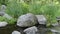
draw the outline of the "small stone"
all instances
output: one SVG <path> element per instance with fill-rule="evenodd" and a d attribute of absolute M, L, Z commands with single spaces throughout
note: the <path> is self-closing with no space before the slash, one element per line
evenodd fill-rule
<path fill-rule="evenodd" d="M 0 16 L 3 16 L 5 13 L 6 12 L 0 12 Z"/>
<path fill-rule="evenodd" d="M 54 24 L 51 25 L 53 26 L 59 26 L 59 24 L 58 23 L 54 23 Z"/>
<path fill-rule="evenodd" d="M 22 34 L 18 31 L 13 31 L 12 34 Z"/>
<path fill-rule="evenodd" d="M 47 19 L 42 15 L 36 15 L 36 16 L 38 20 L 39 24 L 44 24 L 45 25 L 47 21 Z"/>
<path fill-rule="evenodd" d="M 4 12 L 5 12 L 6 6 L 4 5 L 1 6 L 1 11 Z"/>
<path fill-rule="evenodd" d="M 57 30 L 51 29 L 52 32 L 59 32 Z"/>
<path fill-rule="evenodd" d="M 27 34 L 36 34 L 37 30 L 38 31 L 37 27 L 33 26 L 33 27 L 28 28 L 23 31 Z"/>
<path fill-rule="evenodd" d="M 9 15 L 5 13 L 3 16 L 4 17 L 10 20 L 11 19 L 13 18 Z"/>
<path fill-rule="evenodd" d="M 4 27 L 9 23 L 6 22 L 0 22 L 0 27 Z"/>
<path fill-rule="evenodd" d="M 0 9 L 0 16 L 3 16 L 5 13 L 6 6 L 4 5 L 2 5 Z"/>
<path fill-rule="evenodd" d="M 60 26 L 57 26 L 50 28 L 50 31 L 53 32 L 60 33 Z"/>

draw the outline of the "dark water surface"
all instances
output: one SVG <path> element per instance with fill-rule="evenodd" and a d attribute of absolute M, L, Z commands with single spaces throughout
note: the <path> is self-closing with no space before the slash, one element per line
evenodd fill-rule
<path fill-rule="evenodd" d="M 0 34 L 10 34 L 14 31 L 16 30 L 17 31 L 21 32 L 21 34 L 26 34 L 22 31 L 28 27 L 24 27 L 24 28 L 16 26 L 16 24 L 13 25 L 8 25 L 5 27 L 1 27 L 0 30 Z M 37 34 L 46 34 L 46 30 L 45 27 L 46 29 L 45 25 L 41 25 L 38 24 L 33 26 L 36 26 L 39 30 Z"/>
<path fill-rule="evenodd" d="M 24 34 L 23 30 L 26 28 L 18 27 L 15 25 L 8 25 L 5 27 L 0 27 L 0 34 L 10 34 L 15 30 L 19 31 L 23 34 Z"/>

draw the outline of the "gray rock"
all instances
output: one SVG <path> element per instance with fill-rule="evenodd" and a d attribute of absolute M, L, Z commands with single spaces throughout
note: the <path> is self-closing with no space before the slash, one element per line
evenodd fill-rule
<path fill-rule="evenodd" d="M 1 11 L 4 12 L 5 12 L 6 6 L 4 5 L 1 6 Z"/>
<path fill-rule="evenodd" d="M 9 23 L 6 22 L 0 22 L 0 27 L 4 27 Z"/>
<path fill-rule="evenodd" d="M 2 5 L 0 9 L 0 16 L 3 16 L 5 13 L 6 6 L 4 5 Z"/>
<path fill-rule="evenodd" d="M 33 26 L 33 27 L 28 28 L 23 31 L 27 34 L 36 34 L 37 30 L 38 31 L 37 27 Z"/>
<path fill-rule="evenodd" d="M 13 31 L 12 34 L 22 34 L 18 31 Z"/>
<path fill-rule="evenodd" d="M 53 26 L 59 26 L 59 24 L 58 23 L 54 23 L 54 24 L 51 25 Z"/>
<path fill-rule="evenodd" d="M 44 24 L 45 25 L 47 20 L 46 19 L 43 15 L 36 15 L 36 16 L 38 20 L 39 24 Z"/>
<path fill-rule="evenodd" d="M 54 30 L 56 29 L 51 29 L 51 32 L 54 34 L 60 34 L 60 31 Z"/>
<path fill-rule="evenodd" d="M 4 17 L 8 19 L 12 19 L 13 18 L 9 15 L 5 13 L 3 16 Z"/>
<path fill-rule="evenodd" d="M 0 12 L 0 16 L 3 16 L 5 13 L 6 12 Z"/>
<path fill-rule="evenodd" d="M 37 20 L 36 16 L 30 13 L 27 14 L 23 15 L 22 15 L 18 18 L 17 25 L 18 26 L 23 27 L 27 27 L 32 26 L 36 24 L 37 24 Z"/>
<path fill-rule="evenodd" d="M 60 33 L 60 26 L 57 26 L 50 28 L 50 31 L 54 33 Z"/>
<path fill-rule="evenodd" d="M 53 29 L 50 30 L 53 32 L 59 32 L 57 30 Z"/>

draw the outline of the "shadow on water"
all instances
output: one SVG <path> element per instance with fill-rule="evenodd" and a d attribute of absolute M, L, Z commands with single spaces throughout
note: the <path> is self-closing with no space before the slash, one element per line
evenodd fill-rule
<path fill-rule="evenodd" d="M 15 25 L 8 25 L 5 27 L 0 27 L 0 34 L 10 34 L 14 31 L 17 30 L 15 31 L 19 31 L 23 34 L 24 34 L 23 30 L 26 28 L 18 27 L 14 24 Z"/>

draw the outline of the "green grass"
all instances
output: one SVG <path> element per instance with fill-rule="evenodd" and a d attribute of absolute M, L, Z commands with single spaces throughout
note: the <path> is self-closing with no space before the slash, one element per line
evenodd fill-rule
<path fill-rule="evenodd" d="M 39 3 L 37 3 L 38 0 L 33 1 L 33 3 L 28 2 L 30 3 L 19 3 L 15 1 L 17 0 L 12 1 L 14 0 L 11 0 L 7 5 L 6 13 L 7 13 L 12 16 L 12 17 L 17 18 L 21 15 L 28 13 L 38 14 L 41 15 L 41 14 L 45 15 L 45 16 L 47 19 L 47 23 L 50 24 L 57 22 L 56 21 L 56 16 L 59 16 L 60 14 L 60 4 L 55 4 L 54 2 L 52 3 L 53 2 L 45 3 L 48 1 L 42 1 Z"/>
<path fill-rule="evenodd" d="M 0 16 L 0 20 L 1 22 L 5 21 L 9 24 L 15 24 L 16 23 L 16 19 L 12 18 L 14 19 L 8 19 L 2 16 Z"/>

